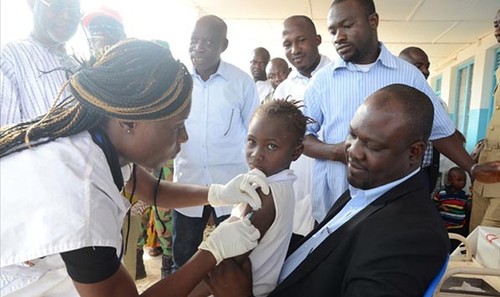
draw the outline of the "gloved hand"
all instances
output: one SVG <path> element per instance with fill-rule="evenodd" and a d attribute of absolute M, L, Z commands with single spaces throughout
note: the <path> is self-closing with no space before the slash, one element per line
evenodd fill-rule
<path fill-rule="evenodd" d="M 265 174 L 258 169 L 254 169 L 246 174 L 240 174 L 224 185 L 214 184 L 210 186 L 208 194 L 208 202 L 213 206 L 231 205 L 241 203 L 246 203 L 250 205 L 252 209 L 257 210 L 261 208 L 261 200 L 256 190 L 259 186 L 265 195 L 269 194 L 269 187 L 267 183 Z"/>
<path fill-rule="evenodd" d="M 212 231 L 208 238 L 200 244 L 199 249 L 209 251 L 214 257 L 218 265 L 222 260 L 243 254 L 253 249 L 257 246 L 260 233 L 258 229 L 253 226 L 248 218 L 244 218 L 239 220 L 231 221 L 227 220 L 221 223 L 216 229 Z"/>

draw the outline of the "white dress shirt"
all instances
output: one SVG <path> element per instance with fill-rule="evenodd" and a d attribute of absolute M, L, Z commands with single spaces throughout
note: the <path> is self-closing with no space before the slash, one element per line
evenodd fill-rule
<path fill-rule="evenodd" d="M 273 88 L 270 81 L 269 80 L 261 81 L 263 80 L 259 80 L 255 82 L 260 102 L 262 103 L 266 97 L 268 95 L 273 92 Z"/>
<path fill-rule="evenodd" d="M 191 112 L 185 124 L 189 138 L 187 142 L 181 145 L 181 150 L 174 161 L 174 181 L 182 183 L 205 185 L 210 185 L 214 183 L 226 183 L 237 175 L 248 171 L 244 152 L 247 129 L 251 116 L 259 104 L 255 83 L 250 76 L 238 68 L 228 63 L 221 61 L 217 71 L 204 82 L 194 69 L 192 73 L 193 81 L 193 86 Z M 176 210 L 188 217 L 202 217 L 203 206 L 196 207 L 180 208 Z M 217 216 L 229 214 L 232 206 L 215 208 Z"/>

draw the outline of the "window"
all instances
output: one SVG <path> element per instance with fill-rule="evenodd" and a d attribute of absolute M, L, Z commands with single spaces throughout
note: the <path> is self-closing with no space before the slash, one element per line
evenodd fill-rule
<path fill-rule="evenodd" d="M 441 97 L 442 82 L 442 78 L 440 75 L 435 81 L 434 91 L 437 97 Z"/>
<path fill-rule="evenodd" d="M 468 64 L 460 66 L 457 71 L 456 95 L 455 96 L 454 105 L 455 123 L 458 130 L 461 131 L 464 136 L 467 137 L 467 133 L 469 118 L 469 112 L 471 93 L 471 88 L 473 72 L 473 62 L 469 62 Z"/>

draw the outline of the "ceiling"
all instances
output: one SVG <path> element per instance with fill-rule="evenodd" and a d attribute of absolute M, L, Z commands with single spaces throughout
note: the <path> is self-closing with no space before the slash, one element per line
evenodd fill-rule
<path fill-rule="evenodd" d="M 375 0 L 376 9 L 380 17 L 379 30 L 379 37 L 394 54 L 398 54 L 402 49 L 408 46 L 419 46 L 428 53 L 432 66 L 437 67 L 455 56 L 463 49 L 483 38 L 493 38 L 493 19 L 500 6 L 500 0 Z M 299 14 L 307 15 L 312 18 L 323 41 L 319 51 L 328 56 L 332 57 L 336 54 L 329 35 L 326 29 L 326 15 L 332 0 L 251 0 L 246 1 L 228 0 L 191 0 L 190 6 L 198 11 L 198 15 L 214 14 L 224 19 L 228 25 L 228 37 L 230 44 L 228 51 L 241 53 L 246 51 L 250 60 L 250 53 L 253 48 L 260 46 L 264 46 L 271 52 L 271 56 L 283 56 L 281 41 L 282 21 L 289 16 Z M 247 60 L 235 64 L 249 66 Z"/>

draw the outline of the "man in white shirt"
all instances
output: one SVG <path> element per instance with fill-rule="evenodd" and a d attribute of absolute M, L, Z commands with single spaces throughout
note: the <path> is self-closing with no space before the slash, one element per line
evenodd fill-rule
<path fill-rule="evenodd" d="M 0 126 L 19 123 L 35 118 L 46 113 L 58 95 L 61 88 L 68 78 L 68 73 L 62 69 L 70 70 L 76 66 L 76 62 L 66 53 L 65 44 L 76 32 L 80 19 L 80 0 L 59 1 L 61 0 L 45 1 L 35 0 L 28 1 L 33 13 L 33 28 L 29 37 L 18 41 L 5 44 L 2 48 L 0 62 Z M 61 94 L 61 99 L 67 98 L 69 91 Z"/>
<path fill-rule="evenodd" d="M 272 85 L 271 84 L 267 77 L 266 68 L 270 60 L 270 55 L 266 48 L 260 47 L 254 49 L 252 53 L 252 58 L 250 62 L 250 71 L 256 85 L 259 97 L 260 102 L 263 102 L 267 95 L 273 91 Z"/>
<path fill-rule="evenodd" d="M 275 58 L 271 59 L 266 69 L 268 79 L 273 89 L 272 92 L 267 95 L 262 103 L 273 100 L 274 96 L 274 92 L 279 85 L 286 79 L 291 71 L 291 69 L 286 61 L 282 58 Z"/>
<path fill-rule="evenodd" d="M 248 171 L 244 152 L 247 128 L 251 117 L 259 102 L 255 85 L 251 77 L 240 69 L 221 60 L 220 55 L 228 47 L 227 26 L 223 20 L 213 15 L 207 15 L 198 20 L 193 31 L 189 48 L 192 64 L 193 87 L 191 113 L 185 124 L 190 139 L 181 146 L 181 150 L 174 161 L 174 182 L 207 185 L 227 182 L 237 175 Z M 222 221 L 230 215 L 231 207 L 216 207 L 206 206 L 177 209 L 173 211 L 173 248 L 174 270 L 183 265 L 196 251 L 203 238 L 203 232 L 210 215 L 214 216 L 216 224 Z"/>
<path fill-rule="evenodd" d="M 277 87 L 273 96 L 275 98 L 290 98 L 302 101 L 306 87 L 311 77 L 320 69 L 331 62 L 329 58 L 319 53 L 318 47 L 321 43 L 321 36 L 317 34 L 315 26 L 309 17 L 301 15 L 296 15 L 288 18 L 283 22 L 282 44 L 288 61 L 293 65 L 293 69 L 286 79 Z M 291 168 L 297 176 L 297 180 L 294 184 L 294 188 L 296 199 L 296 205 L 294 217 L 294 227 L 293 233 L 301 235 L 306 235 L 311 231 L 314 225 L 314 221 L 312 215 L 311 196 L 312 186 L 312 166 L 313 160 L 309 157 L 303 154 L 299 159 L 291 164 Z"/>

